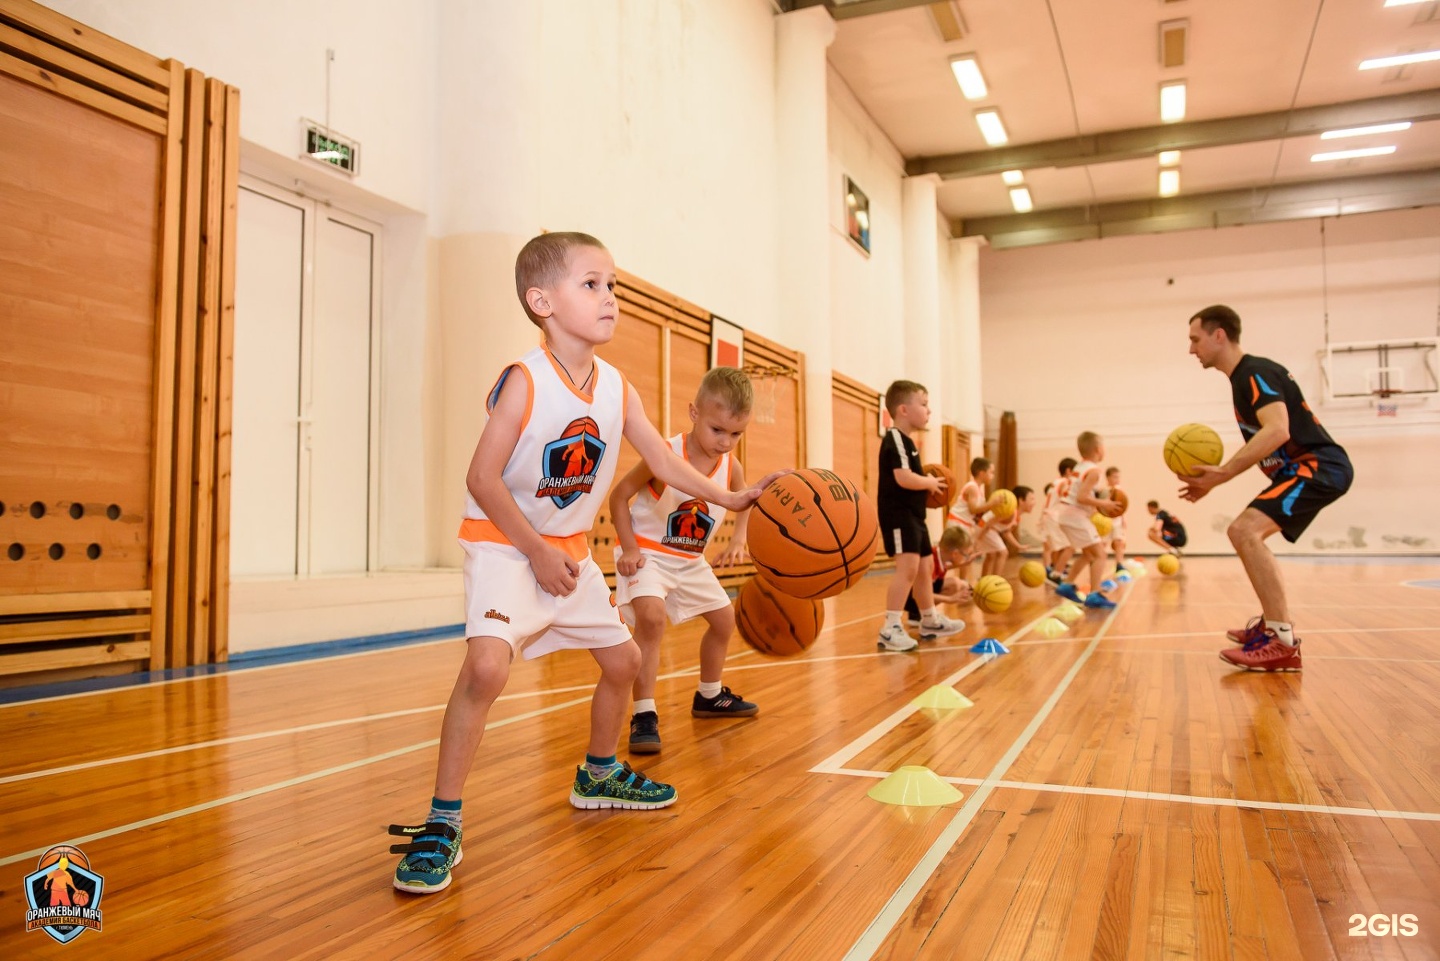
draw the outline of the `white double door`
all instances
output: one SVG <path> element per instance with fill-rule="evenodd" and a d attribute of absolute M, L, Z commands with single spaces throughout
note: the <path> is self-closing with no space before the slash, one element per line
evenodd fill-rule
<path fill-rule="evenodd" d="M 231 571 L 234 576 L 302 576 L 364 572 L 377 568 L 378 362 L 378 272 L 381 242 L 380 225 L 257 180 L 242 176 L 238 217 L 232 454 Z"/>

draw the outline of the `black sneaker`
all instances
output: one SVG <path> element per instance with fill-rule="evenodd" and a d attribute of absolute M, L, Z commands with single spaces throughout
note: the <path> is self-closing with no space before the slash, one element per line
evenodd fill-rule
<path fill-rule="evenodd" d="M 633 754 L 655 754 L 661 751 L 661 741 L 658 729 L 658 714 L 652 710 L 633 715 L 630 727 L 629 752 Z"/>
<path fill-rule="evenodd" d="M 722 687 L 720 693 L 713 698 L 707 698 L 696 691 L 692 705 L 692 717 L 738 717 L 753 716 L 758 713 L 758 705 L 747 701 L 730 691 L 729 687 Z"/>

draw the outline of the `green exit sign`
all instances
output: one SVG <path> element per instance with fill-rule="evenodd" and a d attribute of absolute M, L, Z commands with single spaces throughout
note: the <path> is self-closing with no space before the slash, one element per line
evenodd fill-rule
<path fill-rule="evenodd" d="M 303 151 L 305 156 L 312 160 L 341 171 L 351 176 L 358 174 L 360 149 L 359 143 L 313 123 L 306 122 L 304 129 L 304 138 Z"/>

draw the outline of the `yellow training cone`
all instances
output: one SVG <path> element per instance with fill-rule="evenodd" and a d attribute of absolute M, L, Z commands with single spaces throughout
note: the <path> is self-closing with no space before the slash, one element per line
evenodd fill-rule
<path fill-rule="evenodd" d="M 967 709 L 973 706 L 973 702 L 951 687 L 941 685 L 937 685 L 928 689 L 911 702 L 912 706 L 919 708 L 944 709 Z"/>
<path fill-rule="evenodd" d="M 1059 607 L 1054 613 L 1053 617 L 1068 625 L 1072 624 L 1083 616 L 1083 610 L 1073 603 L 1067 602 Z"/>
<path fill-rule="evenodd" d="M 1036 633 L 1045 638 L 1052 639 L 1066 632 L 1068 628 L 1063 622 L 1053 617 L 1040 621 L 1034 629 Z"/>
<path fill-rule="evenodd" d="M 925 767 L 917 765 L 908 765 L 900 768 L 867 792 L 869 797 L 882 803 L 911 806 L 941 806 L 961 800 L 963 796 L 961 792 Z"/>

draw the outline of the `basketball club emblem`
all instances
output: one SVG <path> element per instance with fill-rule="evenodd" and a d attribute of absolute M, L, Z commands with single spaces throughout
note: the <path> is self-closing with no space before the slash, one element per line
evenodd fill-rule
<path fill-rule="evenodd" d="M 23 886 L 28 909 L 26 913 L 26 931 L 43 930 L 58 943 L 69 943 L 87 929 L 102 930 L 101 902 L 104 890 L 104 878 L 91 870 L 88 860 L 81 850 L 71 845 L 58 845 L 47 850 L 40 858 L 37 869 L 23 878 Z"/>
<path fill-rule="evenodd" d="M 600 437 L 598 426 L 589 416 L 570 421 L 558 440 L 550 442 L 544 447 L 542 457 L 542 475 L 536 494 L 537 498 L 550 497 L 558 508 L 565 508 L 593 489 L 606 445 Z"/>
<path fill-rule="evenodd" d="M 703 551 L 715 523 L 713 518 L 708 512 L 708 506 L 703 500 L 691 499 L 682 503 L 667 518 L 665 532 L 661 540 L 663 546 L 679 551 L 698 554 Z"/>

